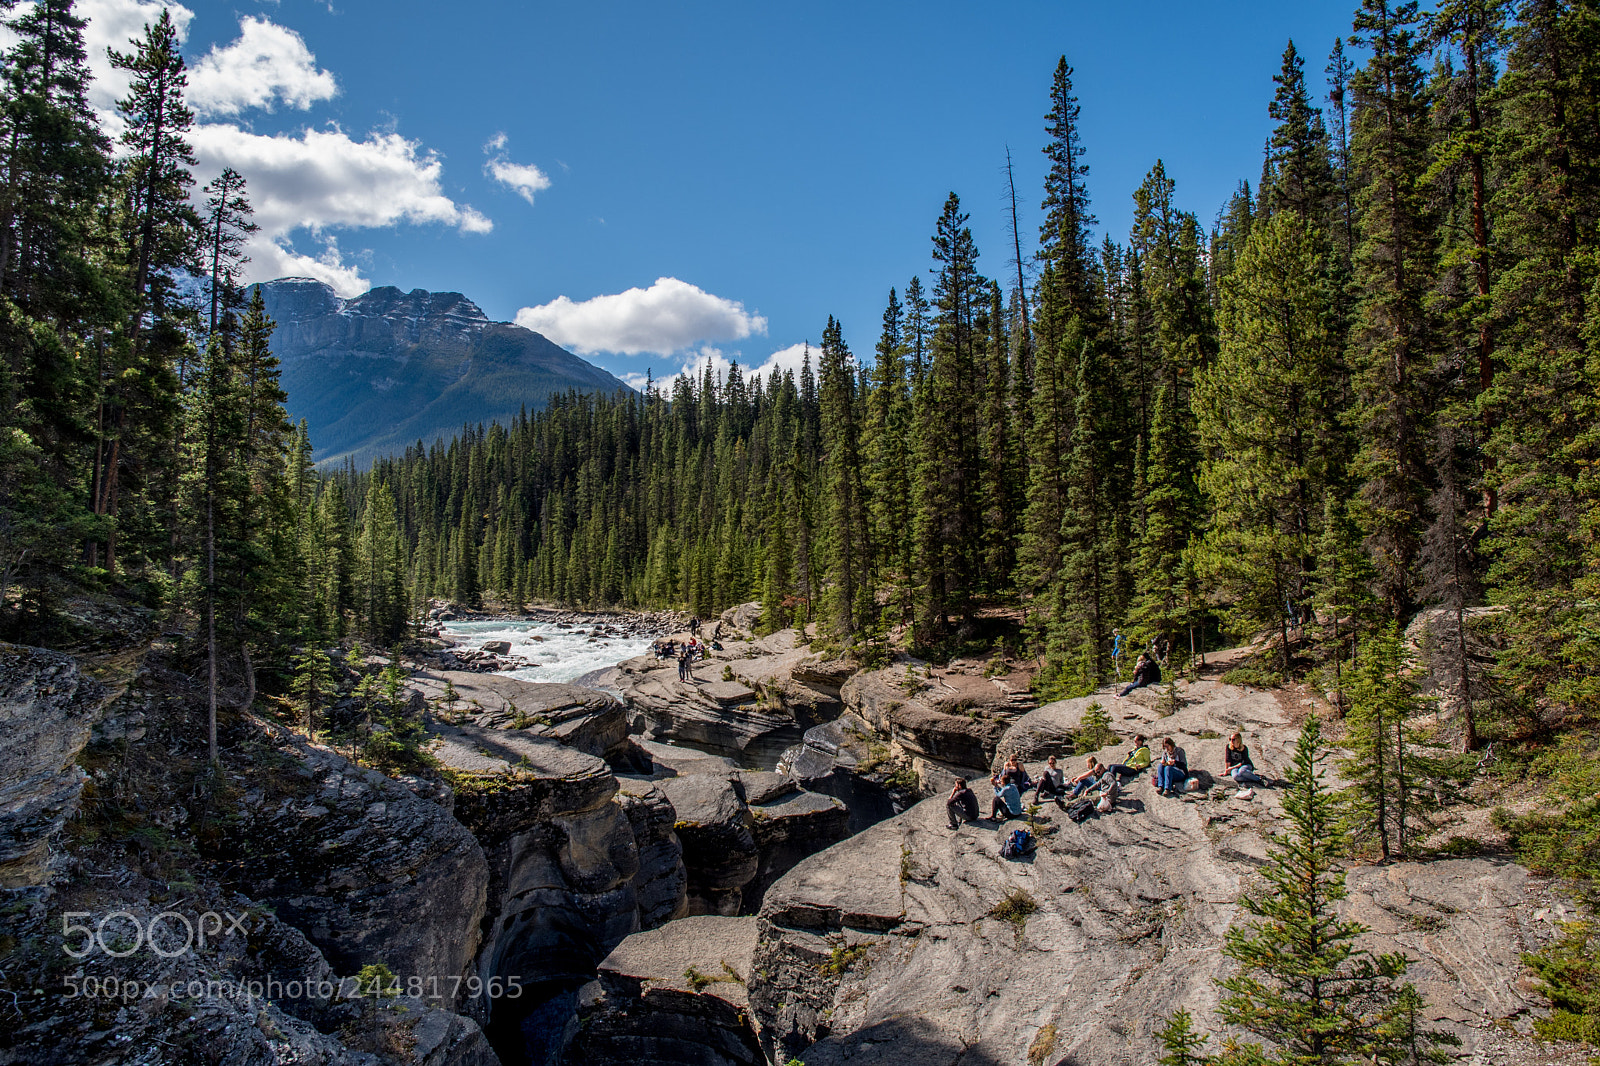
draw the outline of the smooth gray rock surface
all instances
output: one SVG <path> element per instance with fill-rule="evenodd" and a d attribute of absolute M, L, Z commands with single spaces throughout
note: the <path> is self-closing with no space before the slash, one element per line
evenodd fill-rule
<path fill-rule="evenodd" d="M 1188 1008 L 1202 1029 L 1214 1028 L 1215 983 L 1232 965 L 1217 950 L 1281 820 L 1280 792 L 1258 789 L 1256 798 L 1158 797 L 1143 779 L 1131 783 L 1116 810 L 1075 825 L 1052 806 L 1044 808 L 1038 851 L 1021 861 L 1001 859 L 1000 842 L 1014 822 L 947 828 L 941 796 L 800 862 L 768 890 L 763 904 L 751 1002 L 765 1050 L 777 1062 L 796 1055 L 810 1066 L 1009 1064 L 1032 1061 L 1144 1066 L 1160 1054 L 1154 1035 L 1175 1008 Z M 1549 891 L 1510 863 L 1475 858 L 1353 870 L 1348 913 L 1370 924 L 1373 950 L 1405 949 L 1417 959 L 1411 974 L 1428 999 L 1430 1018 L 1456 1029 L 1469 1056 L 1489 1038 L 1485 1020 L 1532 1009 L 1519 957 L 1550 934 L 1534 917 Z M 1179 713 L 1161 718 L 1157 704 L 1126 700 L 1116 706 L 1122 728 L 1175 737 L 1188 749 L 1191 767 L 1220 769 L 1222 734 L 1241 728 L 1260 768 L 1279 774 L 1296 731 L 1277 696 L 1206 682 L 1182 688 Z M 1023 718 L 1000 750 L 1035 744 L 1078 710 L 1051 706 Z M 1024 892 L 1035 909 L 1017 924 L 995 917 L 996 906 Z"/>

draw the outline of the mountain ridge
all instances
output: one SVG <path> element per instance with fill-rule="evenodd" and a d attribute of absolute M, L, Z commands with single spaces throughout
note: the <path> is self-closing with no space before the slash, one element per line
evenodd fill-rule
<path fill-rule="evenodd" d="M 555 391 L 613 392 L 630 388 L 624 382 L 532 331 L 512 323 L 493 321 L 465 294 L 381 286 L 346 300 L 325 283 L 305 277 L 286 277 L 258 284 L 267 312 L 277 323 L 272 348 L 280 362 L 290 418 L 307 420 L 318 466 L 352 461 L 363 467 L 376 458 L 457 435 L 465 425 L 509 422 L 523 411 L 541 410 Z"/>

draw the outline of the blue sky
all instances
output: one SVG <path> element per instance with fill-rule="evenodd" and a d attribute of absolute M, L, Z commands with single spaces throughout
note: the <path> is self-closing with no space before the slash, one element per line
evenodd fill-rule
<path fill-rule="evenodd" d="M 1270 121 L 1265 113 L 1286 39 L 1301 47 L 1314 93 L 1335 37 L 1349 32 L 1350 3 L 870 3 L 505 3 L 423 0 L 194 0 L 173 10 L 185 30 L 203 176 L 231 164 L 245 174 L 262 220 L 252 280 L 293 272 L 322 277 L 349 295 L 373 285 L 464 291 L 494 319 L 521 319 L 619 375 L 668 374 L 709 357 L 760 366 L 779 352 L 782 365 L 835 314 L 857 356 L 870 358 L 888 289 L 929 268 L 929 238 L 947 192 L 956 190 L 969 214 L 987 275 L 1010 272 L 1002 168 L 1009 145 L 1023 202 L 1024 239 L 1038 232 L 1044 113 L 1057 56 L 1074 65 L 1093 201 L 1103 232 L 1123 240 L 1131 220 L 1131 194 L 1158 157 L 1176 181 L 1179 204 L 1209 222 L 1241 177 L 1255 182 Z M 160 8 L 147 0 L 80 0 L 92 49 L 126 36 Z"/>

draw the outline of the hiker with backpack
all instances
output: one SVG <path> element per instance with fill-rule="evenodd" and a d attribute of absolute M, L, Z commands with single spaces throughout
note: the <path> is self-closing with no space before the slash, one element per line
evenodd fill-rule
<path fill-rule="evenodd" d="M 1121 699 L 1136 689 L 1159 683 L 1161 679 L 1161 672 L 1159 664 L 1150 655 L 1142 653 L 1136 663 L 1131 682 L 1116 694 L 1116 698 Z"/>
<path fill-rule="evenodd" d="M 966 779 L 962 778 L 957 780 L 947 799 L 947 813 L 949 820 L 949 829 L 956 830 L 961 822 L 977 822 L 980 816 L 979 804 L 975 795 L 969 787 Z"/>
<path fill-rule="evenodd" d="M 1183 748 L 1177 746 L 1170 736 L 1162 741 L 1163 753 L 1156 775 L 1156 782 L 1159 794 L 1165 796 L 1173 796 L 1180 793 L 1188 776 L 1186 754 Z"/>
<path fill-rule="evenodd" d="M 1133 747 L 1125 757 L 1123 762 L 1108 766 L 1107 771 L 1120 780 L 1121 775 L 1137 776 L 1142 770 L 1149 767 L 1153 760 L 1145 735 L 1134 736 Z"/>
<path fill-rule="evenodd" d="M 1062 803 L 1061 798 L 1066 792 L 1064 773 L 1057 765 L 1057 757 L 1052 755 L 1047 758 L 1047 766 L 1036 783 L 1035 804 L 1042 803 L 1044 798 L 1048 796 L 1056 800 L 1058 807 Z"/>
<path fill-rule="evenodd" d="M 1001 821 L 1022 816 L 1021 797 L 1020 792 L 1013 782 L 997 775 L 990 778 L 994 794 L 991 806 L 990 820 Z"/>

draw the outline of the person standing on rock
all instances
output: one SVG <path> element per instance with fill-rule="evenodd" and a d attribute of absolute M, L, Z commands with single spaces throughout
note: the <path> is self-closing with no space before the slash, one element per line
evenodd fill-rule
<path fill-rule="evenodd" d="M 1225 774 L 1240 785 L 1265 784 L 1264 779 L 1257 774 L 1253 766 L 1248 748 L 1243 742 L 1240 732 L 1235 732 L 1230 738 L 1224 751 L 1225 759 Z"/>
<path fill-rule="evenodd" d="M 1149 767 L 1153 760 L 1146 738 L 1143 734 L 1134 736 L 1133 746 L 1122 763 L 1113 764 L 1107 768 L 1107 772 L 1118 776 L 1126 774 L 1136 776 L 1144 769 Z"/>
<path fill-rule="evenodd" d="M 953 788 L 947 799 L 947 812 L 950 830 L 959 829 L 959 822 L 976 822 L 980 816 L 979 804 L 975 795 L 969 787 L 966 779 L 957 779 Z"/>
<path fill-rule="evenodd" d="M 686 644 L 678 659 L 680 681 L 688 681 L 692 680 L 691 669 L 692 651 Z"/>
<path fill-rule="evenodd" d="M 997 775 L 991 778 L 994 796 L 991 806 L 990 820 L 1001 821 L 1022 816 L 1021 795 L 1016 785 L 1010 779 L 1003 779 Z"/>

